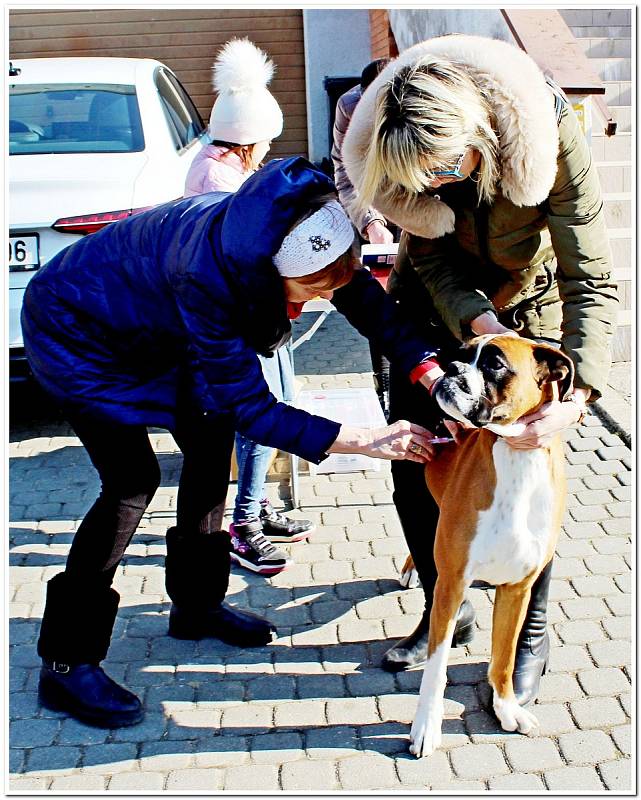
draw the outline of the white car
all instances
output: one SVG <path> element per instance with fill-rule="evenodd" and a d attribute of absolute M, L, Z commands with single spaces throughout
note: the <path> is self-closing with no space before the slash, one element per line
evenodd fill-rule
<path fill-rule="evenodd" d="M 20 314 L 25 287 L 36 270 L 67 245 L 109 223 L 183 195 L 186 174 L 196 154 L 209 142 L 207 129 L 194 104 L 172 71 L 164 64 L 147 58 L 75 58 L 16 59 L 10 63 L 9 136 L 9 299 L 10 379 L 17 380 L 28 375 L 20 324 Z"/>

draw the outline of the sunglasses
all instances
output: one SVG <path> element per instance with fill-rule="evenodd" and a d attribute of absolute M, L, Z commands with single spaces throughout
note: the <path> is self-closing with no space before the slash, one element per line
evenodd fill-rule
<path fill-rule="evenodd" d="M 450 177 L 458 178 L 460 179 L 468 177 L 460 172 L 461 168 L 466 155 L 466 151 L 462 153 L 453 169 L 445 170 L 436 170 L 432 171 L 432 175 L 437 178 Z"/>

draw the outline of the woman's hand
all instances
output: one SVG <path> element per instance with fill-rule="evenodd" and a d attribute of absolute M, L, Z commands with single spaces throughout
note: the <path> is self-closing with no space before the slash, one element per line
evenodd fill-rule
<path fill-rule="evenodd" d="M 473 319 L 470 323 L 470 328 L 475 335 L 496 334 L 503 334 L 507 335 L 518 336 L 518 333 L 502 325 L 498 320 L 495 314 L 491 312 L 486 312 Z"/>
<path fill-rule="evenodd" d="M 382 428 L 376 429 L 363 429 L 342 427 L 338 437 L 328 450 L 329 453 L 357 453 L 367 455 L 371 457 L 390 460 L 400 460 L 405 459 L 423 463 L 430 461 L 434 454 L 434 447 L 428 442 L 432 437 L 431 432 L 417 424 L 402 420 Z"/>
<path fill-rule="evenodd" d="M 393 243 L 393 234 L 381 220 L 375 219 L 366 227 L 366 234 L 370 244 L 389 244 Z"/>
<path fill-rule="evenodd" d="M 580 420 L 582 415 L 581 402 L 581 396 L 579 395 L 576 402 L 561 402 L 555 400 L 545 404 L 536 411 L 520 418 L 519 422 L 525 423 L 526 427 L 523 433 L 514 437 L 504 437 L 507 443 L 516 449 L 532 449 L 548 445 L 557 434 L 570 427 Z"/>

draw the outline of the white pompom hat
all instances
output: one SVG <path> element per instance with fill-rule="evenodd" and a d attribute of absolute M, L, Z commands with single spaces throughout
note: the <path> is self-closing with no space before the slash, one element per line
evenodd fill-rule
<path fill-rule="evenodd" d="M 348 216 L 337 201 L 331 200 L 292 229 L 273 258 L 273 262 L 281 276 L 292 278 L 302 277 L 322 270 L 346 252 L 352 245 L 355 235 L 354 228 Z"/>
<path fill-rule="evenodd" d="M 283 115 L 278 103 L 266 87 L 273 77 L 275 66 L 264 52 L 247 39 L 233 39 L 226 43 L 216 58 L 212 68 L 214 90 L 219 93 L 210 115 L 209 132 L 212 139 L 243 145 L 254 144 L 260 141 L 271 140 L 279 136 L 283 128 Z"/>

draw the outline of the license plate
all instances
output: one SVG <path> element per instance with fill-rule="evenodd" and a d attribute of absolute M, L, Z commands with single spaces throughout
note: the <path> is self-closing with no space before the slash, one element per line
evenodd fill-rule
<path fill-rule="evenodd" d="M 37 269 L 39 265 L 39 240 L 37 235 L 27 235 L 25 236 L 11 236 L 9 242 L 9 268 L 11 272 Z"/>

